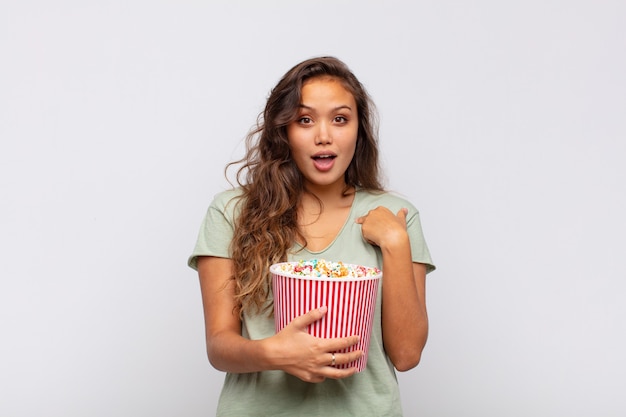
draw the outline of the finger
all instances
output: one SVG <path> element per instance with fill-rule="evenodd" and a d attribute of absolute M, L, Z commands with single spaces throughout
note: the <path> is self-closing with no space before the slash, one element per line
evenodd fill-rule
<path fill-rule="evenodd" d="M 352 362 L 357 360 L 362 357 L 363 353 L 360 349 L 355 351 L 344 353 L 335 353 L 335 365 L 344 365 Z"/>
<path fill-rule="evenodd" d="M 352 363 L 356 361 L 362 356 L 363 352 L 359 350 L 355 351 L 346 353 L 335 353 L 334 356 L 335 360 L 333 365 L 331 356 L 331 362 L 325 369 L 322 373 L 326 378 L 337 379 L 345 378 L 354 374 L 357 372 L 356 366 L 352 366 L 349 368 L 342 369 L 340 365 L 344 365 Z"/>
<path fill-rule="evenodd" d="M 293 325 L 299 328 L 305 328 L 309 325 L 319 320 L 326 314 L 327 310 L 327 306 L 323 306 L 316 309 L 313 309 L 301 316 L 297 317 L 292 321 Z"/>
<path fill-rule="evenodd" d="M 325 372 L 326 378 L 333 379 L 342 379 L 353 375 L 357 372 L 357 368 L 356 367 L 352 367 L 347 369 L 329 368 L 326 368 L 329 370 Z"/>
<path fill-rule="evenodd" d="M 362 224 L 364 221 L 366 216 L 362 216 L 360 217 L 359 217 L 354 221 L 358 224 Z"/>
<path fill-rule="evenodd" d="M 406 218 L 408 213 L 408 209 L 407 208 L 403 208 L 399 210 L 396 216 L 401 219 L 404 224 L 406 224 Z"/>
<path fill-rule="evenodd" d="M 326 339 L 325 342 L 324 349 L 331 352 L 335 351 L 341 351 L 348 348 L 353 346 L 359 343 L 360 337 L 358 336 L 349 336 L 347 337 L 340 338 Z"/>

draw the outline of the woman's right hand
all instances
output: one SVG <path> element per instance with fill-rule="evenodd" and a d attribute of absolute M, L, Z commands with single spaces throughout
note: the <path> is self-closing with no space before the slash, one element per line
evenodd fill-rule
<path fill-rule="evenodd" d="M 317 338 L 308 334 L 307 326 L 322 318 L 326 314 L 327 308 L 321 307 L 296 318 L 280 332 L 270 337 L 259 340 L 251 340 L 242 336 L 242 325 L 234 299 L 234 282 L 232 278 L 232 260 L 226 258 L 210 257 L 199 257 L 198 266 L 205 318 L 207 352 L 210 363 L 217 369 L 225 372 L 240 373 L 258 372 L 268 370 L 282 370 L 307 382 L 322 382 L 325 378 L 339 379 L 355 374 L 357 368 L 339 369 L 331 366 L 334 352 L 336 364 L 341 365 L 355 360 L 363 356 L 361 351 L 346 353 L 335 353 L 358 343 L 359 337 L 355 336 L 343 338 L 325 339 Z"/>
<path fill-rule="evenodd" d="M 327 312 L 326 306 L 311 310 L 302 316 L 297 317 L 276 335 L 264 340 L 266 348 L 267 358 L 270 362 L 272 368 L 280 369 L 306 382 L 322 383 L 326 378 L 337 379 L 345 378 L 352 375 L 356 372 L 356 368 L 340 369 L 333 367 L 333 356 L 335 365 L 341 365 L 357 360 L 362 356 L 363 352 L 359 350 L 346 353 L 335 353 L 359 343 L 359 336 L 325 339 L 314 337 L 307 332 L 307 326 L 321 319 Z"/>

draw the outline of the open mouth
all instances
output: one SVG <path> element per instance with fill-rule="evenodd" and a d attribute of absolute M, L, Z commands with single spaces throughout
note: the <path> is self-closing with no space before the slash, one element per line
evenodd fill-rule
<path fill-rule="evenodd" d="M 336 156 L 334 155 L 316 155 L 312 157 L 313 159 L 318 161 L 329 160 L 336 158 Z"/>
<path fill-rule="evenodd" d="M 319 154 L 312 157 L 313 163 L 317 170 L 324 172 L 328 171 L 332 168 L 334 164 L 334 160 L 337 156 L 333 154 Z"/>

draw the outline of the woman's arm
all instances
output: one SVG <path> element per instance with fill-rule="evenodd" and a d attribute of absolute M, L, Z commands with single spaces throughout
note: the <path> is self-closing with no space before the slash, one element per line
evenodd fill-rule
<path fill-rule="evenodd" d="M 362 232 L 365 239 L 381 248 L 383 259 L 382 321 L 383 343 L 387 354 L 398 371 L 405 371 L 413 368 L 419 363 L 422 351 L 427 341 L 428 329 L 428 321 L 425 298 L 425 283 L 426 269 L 425 265 L 412 262 L 410 243 L 406 228 L 406 209 L 402 210 L 395 215 L 385 207 L 378 207 L 356 221 L 362 225 Z"/>
<path fill-rule="evenodd" d="M 320 319 L 326 312 L 325 308 L 315 309 L 295 319 L 278 334 L 262 340 L 251 340 L 241 336 L 241 321 L 235 309 L 232 261 L 230 259 L 213 257 L 200 257 L 197 264 L 200 279 L 205 321 L 207 352 L 210 363 L 217 369 L 225 372 L 244 373 L 268 370 L 282 370 L 308 382 L 320 382 L 327 378 L 340 379 L 354 374 L 357 369 L 338 369 L 330 366 L 333 353 L 358 343 L 358 336 L 334 339 L 321 339 L 309 335 L 306 330 L 308 325 Z M 336 364 L 348 363 L 359 358 L 363 354 L 359 351 L 343 354 L 335 353 Z"/>

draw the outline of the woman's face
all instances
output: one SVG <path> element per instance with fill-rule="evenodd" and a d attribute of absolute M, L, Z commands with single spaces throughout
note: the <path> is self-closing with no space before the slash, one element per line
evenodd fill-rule
<path fill-rule="evenodd" d="M 358 131 L 358 111 L 354 97 L 349 91 L 345 89 L 339 80 L 329 77 L 321 77 L 307 80 L 302 87 L 301 102 L 299 107 L 297 119 L 287 126 L 287 134 L 292 157 L 298 168 L 303 175 L 307 189 L 314 191 L 327 191 L 331 188 L 336 188 L 341 192 L 345 186 L 344 175 L 355 153 Z"/>

